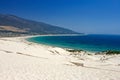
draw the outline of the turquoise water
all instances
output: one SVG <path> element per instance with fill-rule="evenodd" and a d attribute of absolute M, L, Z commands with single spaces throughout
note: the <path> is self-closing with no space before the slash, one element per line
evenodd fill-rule
<path fill-rule="evenodd" d="M 102 35 L 93 34 L 89 35 L 84 35 L 80 36 L 82 35 L 74 36 L 43 36 L 33 37 L 26 40 L 34 42 L 36 43 L 48 45 L 53 46 L 65 48 L 76 49 L 89 51 L 93 52 L 97 52 L 109 50 L 120 50 L 120 36 L 118 35 Z"/>

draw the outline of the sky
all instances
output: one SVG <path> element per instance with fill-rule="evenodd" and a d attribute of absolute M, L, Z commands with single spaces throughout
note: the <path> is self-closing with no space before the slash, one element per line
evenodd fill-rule
<path fill-rule="evenodd" d="M 58 26 L 66 28 L 79 32 L 83 33 L 96 34 L 120 34 L 120 0 L 0 0 L 0 13 L 3 14 L 10 14 L 29 19 L 33 20 L 47 23 Z"/>

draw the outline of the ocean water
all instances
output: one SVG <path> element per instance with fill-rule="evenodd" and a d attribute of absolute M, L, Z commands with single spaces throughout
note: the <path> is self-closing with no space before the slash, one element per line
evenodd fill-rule
<path fill-rule="evenodd" d="M 26 40 L 31 41 L 36 43 L 43 44 L 53 46 L 65 48 L 75 49 L 84 50 L 92 52 L 99 52 L 109 50 L 120 50 L 120 35 L 103 35 L 91 34 L 89 35 L 85 35 L 69 36 L 41 36 L 29 38 Z"/>

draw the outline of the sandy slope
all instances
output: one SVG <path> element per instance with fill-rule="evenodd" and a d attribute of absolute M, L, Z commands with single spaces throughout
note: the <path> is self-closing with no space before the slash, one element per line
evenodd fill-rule
<path fill-rule="evenodd" d="M 21 38 L 1 38 L 0 41 L 0 80 L 120 80 L 120 75 L 119 77 L 120 71 L 120 55 L 108 56 L 103 60 L 99 60 L 101 59 L 103 55 L 88 55 L 81 53 L 81 57 L 80 55 L 74 56 L 76 55 L 69 55 L 72 54 L 68 52 L 63 49 L 59 48 L 40 45 L 33 43 L 25 41 L 23 37 Z"/>

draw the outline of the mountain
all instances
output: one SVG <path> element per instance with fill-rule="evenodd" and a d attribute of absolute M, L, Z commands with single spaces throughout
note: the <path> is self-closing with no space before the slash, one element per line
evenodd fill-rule
<path fill-rule="evenodd" d="M 23 34 L 78 34 L 78 33 L 71 30 L 56 26 L 55 26 L 41 22 L 34 21 L 25 19 L 20 17 L 18 17 L 14 15 L 6 15 L 0 14 L 0 32 L 3 33 L 8 33 Z"/>

